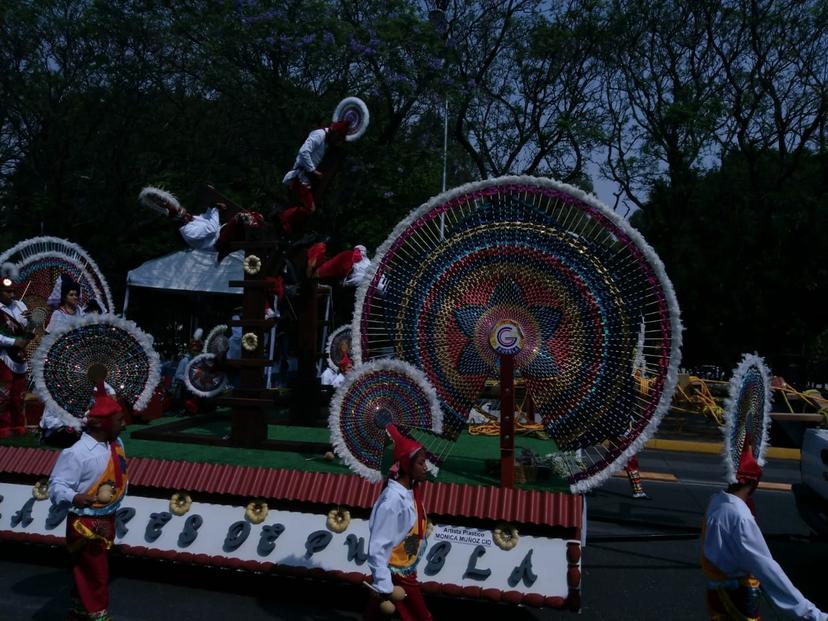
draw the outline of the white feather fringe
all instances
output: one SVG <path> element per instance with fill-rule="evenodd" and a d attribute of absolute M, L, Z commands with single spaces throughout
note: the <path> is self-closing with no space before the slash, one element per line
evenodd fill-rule
<path fill-rule="evenodd" d="M 220 324 L 211 329 L 204 341 L 204 345 L 202 349 L 202 353 L 210 353 L 210 349 L 212 345 L 213 340 L 218 337 L 225 335 L 228 327 L 226 324 Z"/>
<path fill-rule="evenodd" d="M 155 212 L 164 215 L 169 215 L 165 208 L 160 207 L 154 199 L 158 199 L 171 205 L 178 214 L 184 211 L 180 203 L 174 195 L 167 191 L 157 187 L 151 186 L 146 186 L 140 191 L 138 199 L 141 204 Z"/>
<path fill-rule="evenodd" d="M 210 391 L 204 391 L 194 386 L 191 382 L 189 375 L 192 367 L 203 360 L 215 360 L 215 354 L 209 353 L 202 353 L 191 359 L 186 368 L 184 376 L 184 381 L 187 388 L 194 395 L 205 398 L 211 398 L 219 395 L 223 393 L 227 386 L 227 375 L 224 373 L 223 381 L 214 389 Z"/>
<path fill-rule="evenodd" d="M 372 482 L 381 481 L 384 475 L 378 470 L 368 467 L 349 451 L 341 430 L 341 419 L 348 416 L 349 412 L 342 412 L 343 400 L 356 381 L 368 375 L 382 375 L 387 370 L 407 376 L 422 390 L 428 401 L 431 418 L 431 432 L 440 435 L 443 429 L 443 414 L 438 401 L 436 392 L 423 372 L 412 365 L 400 360 L 384 359 L 369 362 L 354 368 L 347 376 L 343 384 L 337 389 L 330 403 L 329 428 L 334 452 L 356 473 Z M 433 471 L 437 468 L 432 465 Z"/>
<path fill-rule="evenodd" d="M 17 244 L 0 255 L 0 262 L 11 261 L 17 265 L 19 272 L 29 265 L 45 258 L 58 257 L 65 259 L 77 269 L 77 274 L 69 274 L 80 282 L 86 282 L 95 293 L 94 297 L 104 304 L 105 312 L 114 313 L 115 309 L 111 292 L 107 281 L 97 264 L 83 248 L 77 244 L 64 239 L 50 236 L 43 236 L 27 239 Z M 93 275 L 92 279 L 88 276 L 87 272 Z"/>

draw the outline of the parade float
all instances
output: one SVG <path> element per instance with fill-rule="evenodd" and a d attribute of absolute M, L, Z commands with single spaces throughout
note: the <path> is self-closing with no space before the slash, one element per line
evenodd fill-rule
<path fill-rule="evenodd" d="M 287 420 L 273 416 L 273 397 L 263 386 L 263 369 L 272 364 L 263 347 L 269 322 L 261 316 L 270 285 L 263 266 L 279 266 L 281 246 L 267 238 L 234 243 L 246 254 L 244 279 L 230 284 L 244 290 L 243 314 L 229 325 L 242 329 L 242 355 L 217 371 L 212 363 L 226 345 L 215 338 L 190 365 L 187 382 L 210 396 L 223 392 L 228 372 L 239 374 L 236 389 L 219 397 L 219 413 L 128 429 L 125 440 L 129 463 L 129 494 L 117 512 L 117 549 L 124 554 L 189 564 L 362 583 L 370 574 L 366 562 L 369 512 L 381 489 L 389 449 L 384 426 L 390 421 L 425 446 L 434 479 L 425 484 L 423 501 L 429 516 L 427 551 L 417 570 L 425 592 L 579 611 L 581 604 L 581 553 L 587 519 L 584 493 L 600 485 L 640 450 L 670 406 L 677 379 L 681 338 L 679 313 L 673 290 L 659 258 L 635 229 L 592 196 L 550 179 L 506 177 L 465 185 L 432 198 L 399 223 L 379 249 L 359 290 L 348 336 L 336 331 L 325 347 L 325 362 L 340 372 L 344 353 L 355 364 L 331 399 L 327 420 L 319 420 L 317 366 L 319 359 L 317 281 L 308 278 L 300 289 L 300 376 Z M 79 413 L 76 395 L 88 392 L 90 369 L 104 367 L 121 399 L 136 401 L 153 388 L 153 353 L 138 327 L 106 316 L 49 336 L 34 353 L 38 394 L 73 416 Z M 2 539 L 61 545 L 64 516 L 45 500 L 44 487 L 57 453 L 19 441 L 0 445 L 0 535 Z M 494 384 L 497 436 L 468 434 L 469 415 Z M 95 356 L 65 358 L 61 353 L 78 341 L 100 343 Z M 532 407 L 515 409 L 518 390 Z M 531 426 L 534 436 L 516 436 L 516 429 Z M 359 125 L 359 106 L 346 109 Z"/>

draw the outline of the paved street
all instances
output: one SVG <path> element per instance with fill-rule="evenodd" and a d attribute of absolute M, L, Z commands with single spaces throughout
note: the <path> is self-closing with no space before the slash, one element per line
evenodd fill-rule
<path fill-rule="evenodd" d="M 583 619 L 704 619 L 702 598 L 704 582 L 698 564 L 698 530 L 708 497 L 720 486 L 720 460 L 719 456 L 650 451 L 641 456 L 642 471 L 674 475 L 677 480 L 666 482 L 644 481 L 653 501 L 634 501 L 629 498 L 627 480 L 615 477 L 588 499 L 588 544 L 584 552 Z M 227 572 L 204 571 L 120 559 L 115 565 L 112 586 L 112 611 L 118 621 L 191 620 L 329 620 L 358 619 L 365 594 L 357 588 Z M 48 552 L 40 548 L 10 549 L 0 549 L 0 619 L 50 621 L 64 616 L 69 580 L 60 551 Z M 757 499 L 760 524 L 767 535 L 772 551 L 797 586 L 820 607 L 828 609 L 828 594 L 823 587 L 823 564 L 828 555 L 828 543 L 809 541 L 807 530 L 797 515 L 790 492 L 760 490 Z M 458 615 L 476 616 L 500 614 L 519 621 L 549 620 L 570 614 L 555 611 L 503 608 L 482 602 L 438 598 L 429 600 L 435 619 L 450 619 Z M 775 461 L 768 466 L 765 481 L 786 483 L 798 481 L 798 463 Z M 768 609 L 766 619 L 776 619 L 775 612 Z"/>

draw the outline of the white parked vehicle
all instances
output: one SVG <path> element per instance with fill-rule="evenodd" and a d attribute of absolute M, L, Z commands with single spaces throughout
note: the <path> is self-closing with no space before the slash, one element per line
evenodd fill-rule
<path fill-rule="evenodd" d="M 811 428 L 805 431 L 801 451 L 801 467 L 802 483 L 793 486 L 798 511 L 805 522 L 817 535 L 828 536 L 828 429 Z"/>

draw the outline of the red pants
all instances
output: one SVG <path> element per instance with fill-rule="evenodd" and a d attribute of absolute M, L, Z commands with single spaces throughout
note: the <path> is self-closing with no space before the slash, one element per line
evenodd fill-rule
<path fill-rule="evenodd" d="M 419 583 L 414 576 L 404 577 L 392 573 L 392 579 L 394 584 L 403 588 L 407 595 L 402 601 L 395 603 L 397 613 L 403 621 L 431 621 L 432 617 L 426 606 Z M 377 619 L 388 618 L 379 611 L 380 599 L 373 595 L 364 614 L 365 621 L 373 621 Z"/>
<path fill-rule="evenodd" d="M 15 434 L 21 435 L 25 433 L 25 419 L 23 403 L 23 398 L 27 383 L 26 374 L 13 373 L 6 364 L 0 361 L 0 439 Z"/>
<path fill-rule="evenodd" d="M 317 273 L 318 279 L 332 279 L 341 280 L 346 278 L 353 268 L 354 260 L 354 250 L 346 250 L 339 253 L 332 258 L 327 260 L 318 267 Z"/>
<path fill-rule="evenodd" d="M 631 471 L 639 471 L 639 461 L 637 453 L 631 457 L 624 468 L 624 470 L 628 473 Z"/>
<path fill-rule="evenodd" d="M 282 227 L 286 234 L 299 233 L 306 225 L 311 216 L 315 210 L 315 202 L 313 193 L 311 188 L 303 184 L 296 178 L 291 180 L 289 187 L 297 198 L 298 205 L 285 210 L 279 215 Z"/>
<path fill-rule="evenodd" d="M 66 542 L 71 556 L 71 565 L 74 581 L 73 597 L 79 599 L 80 606 L 75 606 L 70 612 L 70 619 L 91 619 L 103 621 L 110 618 L 108 613 L 109 597 L 108 589 L 109 573 L 107 540 L 111 543 L 114 539 L 114 515 L 95 517 L 80 516 L 69 513 L 67 520 Z M 80 523 L 95 535 L 94 537 L 77 532 L 76 522 Z"/>

